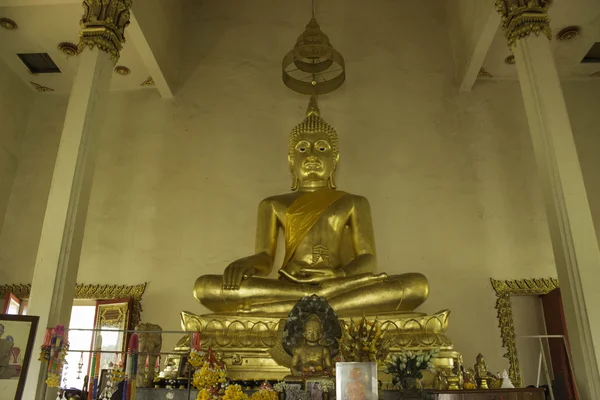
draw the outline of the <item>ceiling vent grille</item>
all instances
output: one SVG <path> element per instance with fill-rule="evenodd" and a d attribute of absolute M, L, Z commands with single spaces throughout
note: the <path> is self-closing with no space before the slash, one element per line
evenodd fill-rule
<path fill-rule="evenodd" d="M 26 53 L 22 54 L 16 54 L 27 67 L 32 74 L 53 73 L 60 73 L 61 71 L 51 58 L 47 53 Z"/>
<path fill-rule="evenodd" d="M 586 55 L 581 62 L 582 63 L 600 63 L 600 42 L 596 42 L 590 49 Z"/>

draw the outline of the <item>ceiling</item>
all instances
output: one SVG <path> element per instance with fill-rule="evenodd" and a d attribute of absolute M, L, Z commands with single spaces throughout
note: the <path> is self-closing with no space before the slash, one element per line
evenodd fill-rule
<path fill-rule="evenodd" d="M 69 93 L 77 68 L 78 56 L 68 57 L 57 48 L 60 42 L 77 43 L 80 19 L 83 11 L 78 0 L 54 0 L 59 4 L 9 7 L 0 7 L 0 17 L 9 18 L 17 23 L 18 29 L 12 30 L 0 29 L 0 58 L 33 90 L 43 87 L 52 89 L 55 93 Z M 552 32 L 555 36 L 562 29 L 569 26 L 578 26 L 581 30 L 580 35 L 573 40 L 565 41 L 553 40 L 552 45 L 560 75 L 564 78 L 571 79 L 589 78 L 589 76 L 600 71 L 600 64 L 581 64 L 581 60 L 595 42 L 600 42 L 600 0 L 556 0 L 550 10 Z M 130 74 L 125 76 L 115 73 L 111 82 L 111 90 L 135 90 L 148 88 L 140 85 L 149 78 L 150 74 L 146 65 L 130 39 L 124 45 L 118 65 L 126 66 L 130 70 Z M 483 68 L 489 75 L 483 78 L 504 79 L 517 79 L 515 66 L 504 62 L 510 54 L 502 29 L 498 30 L 483 63 Z M 18 57 L 16 53 L 48 53 L 60 69 L 62 73 L 32 75 Z M 45 4 L 40 0 L 31 3 Z"/>
<path fill-rule="evenodd" d="M 69 4 L 15 7 L 0 7 L 0 17 L 8 18 L 16 22 L 18 29 L 10 30 L 0 28 L 0 56 L 9 67 L 25 82 L 35 91 L 37 87 L 30 82 L 52 89 L 56 93 L 68 93 L 75 77 L 78 63 L 78 56 L 68 57 L 57 48 L 60 42 L 78 43 L 79 24 L 83 11 L 80 3 L 76 2 Z M 126 76 L 115 73 L 111 82 L 111 90 L 123 90 L 146 89 L 140 85 L 149 77 L 148 71 L 133 44 L 128 40 L 124 45 L 118 65 L 126 66 L 130 70 L 130 74 Z M 18 57 L 16 53 L 48 53 L 62 73 L 36 74 L 31 74 L 27 68 Z"/>
<path fill-rule="evenodd" d="M 562 78 L 573 79 L 589 78 L 591 74 L 600 71 L 600 63 L 581 63 L 581 61 L 595 42 L 600 42 L 600 0 L 557 0 L 551 7 L 549 13 L 551 20 L 551 25 L 553 36 L 552 45 L 558 70 Z M 498 30 L 482 66 L 493 78 L 502 79 L 517 79 L 517 75 L 515 65 L 506 64 L 505 59 L 512 54 L 509 49 L 502 28 Z M 576 26 L 580 27 L 580 33 L 575 39 L 566 41 L 557 40 L 556 36 L 562 29 L 571 26 Z"/>

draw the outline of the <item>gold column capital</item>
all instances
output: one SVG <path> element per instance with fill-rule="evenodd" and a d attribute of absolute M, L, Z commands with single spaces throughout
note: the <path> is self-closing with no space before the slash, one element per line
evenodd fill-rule
<path fill-rule="evenodd" d="M 80 22 L 81 27 L 80 36 L 78 47 L 79 53 L 88 46 L 91 50 L 95 47 L 108 53 L 116 63 L 119 58 L 122 45 L 125 41 L 124 33 L 125 29 L 129 24 L 130 14 L 130 10 L 133 0 L 83 0 L 82 6 L 84 10 L 83 16 Z"/>
<path fill-rule="evenodd" d="M 496 9 L 500 14 L 502 18 L 502 24 L 508 43 L 509 48 L 513 49 L 515 47 L 517 40 L 528 36 L 532 33 L 537 35 L 544 33 L 551 40 L 551 31 L 549 21 L 548 10 L 553 1 L 551 0 L 496 0 L 495 5 Z"/>

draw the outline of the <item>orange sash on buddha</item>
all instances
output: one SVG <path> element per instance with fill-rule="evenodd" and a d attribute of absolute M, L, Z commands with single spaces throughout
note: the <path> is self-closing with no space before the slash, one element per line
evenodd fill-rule
<path fill-rule="evenodd" d="M 343 191 L 324 189 L 313 192 L 307 192 L 296 199 L 288 208 L 286 212 L 285 235 L 285 244 L 286 252 L 282 267 L 285 267 L 292 257 L 301 242 L 327 209 L 338 200 L 348 194 Z"/>

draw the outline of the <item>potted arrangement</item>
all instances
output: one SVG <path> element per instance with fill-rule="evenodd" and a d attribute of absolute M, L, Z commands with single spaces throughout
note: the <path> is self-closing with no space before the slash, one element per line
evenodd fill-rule
<path fill-rule="evenodd" d="M 439 349 L 434 349 L 428 352 L 416 351 L 407 351 L 391 355 L 390 362 L 386 363 L 385 372 L 392 375 L 392 382 L 395 386 L 399 384 L 405 390 L 413 390 L 417 389 L 418 380 L 423 378 L 422 371 L 427 370 L 434 372 L 434 367 L 433 362 L 439 353 Z"/>
<path fill-rule="evenodd" d="M 322 379 L 324 380 L 319 380 L 317 384 L 317 389 L 323 393 L 323 400 L 328 400 L 329 398 L 329 393 L 334 391 L 335 387 L 335 383 L 333 380 L 329 379 Z"/>
<path fill-rule="evenodd" d="M 285 398 L 285 393 L 288 388 L 288 384 L 284 381 L 280 381 L 273 385 L 273 390 L 278 393 L 278 399 L 280 400 L 284 400 Z"/>

